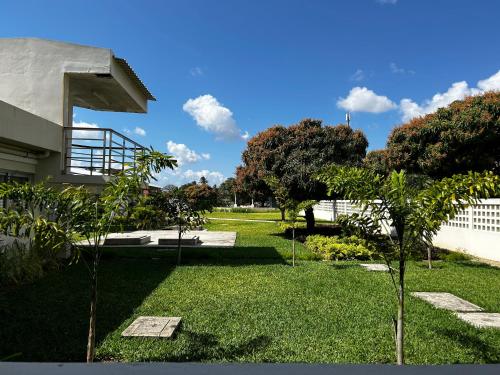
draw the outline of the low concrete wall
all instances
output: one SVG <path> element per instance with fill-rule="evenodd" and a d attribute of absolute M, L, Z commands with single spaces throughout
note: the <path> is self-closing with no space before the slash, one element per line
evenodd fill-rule
<path fill-rule="evenodd" d="M 480 201 L 478 205 L 472 206 L 462 211 L 452 220 L 442 225 L 440 230 L 435 237 L 433 242 L 435 246 L 454 251 L 460 251 L 475 256 L 496 261 L 500 261 L 500 199 L 488 199 Z M 337 201 L 322 201 L 314 207 L 314 214 L 317 219 L 333 221 L 341 214 L 347 215 L 361 212 L 360 208 L 355 206 L 351 201 L 339 200 Z"/>

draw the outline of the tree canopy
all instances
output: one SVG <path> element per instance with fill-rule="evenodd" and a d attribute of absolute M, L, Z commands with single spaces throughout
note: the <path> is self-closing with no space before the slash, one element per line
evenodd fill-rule
<path fill-rule="evenodd" d="M 326 164 L 359 165 L 365 156 L 368 142 L 362 131 L 353 129 L 346 125 L 328 126 L 322 126 L 322 120 L 305 119 L 296 124 L 288 127 L 277 125 L 267 129 L 250 139 L 242 156 L 243 164 L 240 168 L 240 173 L 250 177 L 255 181 L 264 181 L 266 176 L 275 176 L 288 191 L 291 198 L 298 201 L 314 199 L 322 199 L 326 197 L 326 189 L 324 184 L 312 177 Z M 305 213 L 309 228 L 314 225 L 314 217 L 311 209 Z"/>
<path fill-rule="evenodd" d="M 390 168 L 397 170 L 404 169 L 412 173 L 420 173 L 439 178 L 469 171 L 480 171 L 487 170 L 500 171 L 500 92 L 489 92 L 482 95 L 469 97 L 461 101 L 456 101 L 445 108 L 441 108 L 435 113 L 414 119 L 394 129 L 389 137 L 387 147 L 387 161 Z"/>

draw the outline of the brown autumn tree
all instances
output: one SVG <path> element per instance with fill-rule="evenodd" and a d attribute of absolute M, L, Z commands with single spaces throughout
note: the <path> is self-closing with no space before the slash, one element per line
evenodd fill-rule
<path fill-rule="evenodd" d="M 468 97 L 461 101 L 456 101 L 432 114 L 413 119 L 407 123 L 395 128 L 389 136 L 387 147 L 387 161 L 390 168 L 398 170 L 404 169 L 411 173 L 427 174 L 432 177 L 439 178 L 469 171 L 493 170 L 500 173 L 500 91 L 486 93 L 482 95 Z"/>
<path fill-rule="evenodd" d="M 353 129 L 346 125 L 328 126 L 323 126 L 321 120 L 305 119 L 296 124 L 288 127 L 277 125 L 267 129 L 250 139 L 242 155 L 243 164 L 240 168 L 247 175 L 251 175 L 255 180 L 265 181 L 266 176 L 275 176 L 288 191 L 290 198 L 298 201 L 326 199 L 326 188 L 323 183 L 314 178 L 315 174 L 326 165 L 330 164 L 351 165 L 360 165 L 365 156 L 368 142 L 362 131 Z M 305 212 L 308 230 L 313 229 L 315 224 L 314 216 L 312 208 L 308 208 Z"/>

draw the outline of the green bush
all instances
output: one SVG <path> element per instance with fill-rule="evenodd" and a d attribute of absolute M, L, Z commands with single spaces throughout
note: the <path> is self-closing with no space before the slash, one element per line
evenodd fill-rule
<path fill-rule="evenodd" d="M 467 261 L 473 259 L 468 255 L 463 253 L 457 252 L 449 252 L 447 253 L 439 255 L 441 259 L 445 261 L 452 262 L 463 261 Z"/>
<path fill-rule="evenodd" d="M 307 248 L 316 254 L 320 255 L 327 260 L 347 260 L 351 259 L 366 260 L 372 259 L 375 252 L 369 242 L 356 236 L 344 237 L 340 237 L 336 236 L 330 237 L 319 235 L 312 235 L 307 237 L 305 244 Z"/>

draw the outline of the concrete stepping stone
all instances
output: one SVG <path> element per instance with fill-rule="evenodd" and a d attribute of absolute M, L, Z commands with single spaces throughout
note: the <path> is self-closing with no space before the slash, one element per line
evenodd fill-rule
<path fill-rule="evenodd" d="M 361 267 L 363 267 L 369 271 L 388 272 L 389 270 L 388 266 L 385 264 L 360 264 Z"/>
<path fill-rule="evenodd" d="M 181 322 L 181 317 L 164 317 L 144 316 L 140 316 L 128 327 L 122 332 L 122 337 L 148 337 L 171 338 L 174 332 Z"/>
<path fill-rule="evenodd" d="M 116 234 L 110 234 L 108 238 L 107 237 L 103 245 L 143 245 L 151 242 L 151 237 L 147 235 L 137 235 L 133 233 L 118 233 Z"/>
<path fill-rule="evenodd" d="M 413 292 L 412 295 L 425 301 L 437 308 L 445 309 L 450 311 L 459 312 L 481 312 L 483 309 L 480 307 L 456 296 L 450 293 L 440 292 Z"/>
<path fill-rule="evenodd" d="M 500 313 L 491 313 L 477 312 L 461 313 L 459 312 L 455 314 L 462 320 L 478 328 L 496 328 L 500 329 Z"/>

